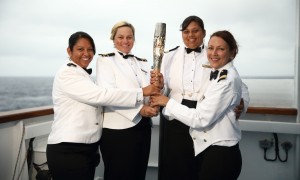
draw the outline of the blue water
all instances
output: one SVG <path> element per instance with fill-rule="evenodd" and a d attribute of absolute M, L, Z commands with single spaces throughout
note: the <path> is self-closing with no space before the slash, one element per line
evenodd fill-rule
<path fill-rule="evenodd" d="M 54 77 L 0 77 L 0 112 L 20 109 L 44 106 L 52 105 L 52 86 Z M 244 82 L 247 84 L 250 95 L 250 106 L 267 107 L 295 107 L 296 100 L 295 95 L 295 89 L 294 85 L 295 83 L 293 78 L 279 78 L 275 79 L 271 78 L 244 78 Z"/>
<path fill-rule="evenodd" d="M 0 112 L 20 109 L 36 107 L 52 105 L 52 91 L 53 77 L 0 77 Z"/>

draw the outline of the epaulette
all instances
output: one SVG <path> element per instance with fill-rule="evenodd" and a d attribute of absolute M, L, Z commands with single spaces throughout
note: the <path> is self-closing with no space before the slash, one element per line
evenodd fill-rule
<path fill-rule="evenodd" d="M 77 67 L 74 63 L 69 63 L 66 65 L 71 67 L 73 67 L 71 66 Z"/>
<path fill-rule="evenodd" d="M 106 54 L 97 54 L 103 57 L 110 57 L 115 55 L 115 53 L 110 53 Z"/>
<path fill-rule="evenodd" d="M 177 46 L 174 48 L 164 52 L 165 53 L 167 53 L 175 50 L 179 48 L 179 46 Z"/>
<path fill-rule="evenodd" d="M 202 67 L 207 68 L 212 68 L 210 64 L 202 64 Z"/>
<path fill-rule="evenodd" d="M 139 61 L 147 62 L 147 59 L 143 59 L 135 56 L 134 57 Z"/>
<path fill-rule="evenodd" d="M 220 74 L 219 78 L 217 82 L 218 82 L 227 78 L 227 73 L 229 72 L 225 69 L 223 69 L 220 73 Z"/>

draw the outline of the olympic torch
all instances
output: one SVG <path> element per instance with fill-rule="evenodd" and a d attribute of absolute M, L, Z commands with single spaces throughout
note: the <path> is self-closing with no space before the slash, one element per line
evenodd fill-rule
<path fill-rule="evenodd" d="M 153 68 L 154 72 L 159 73 L 160 71 L 161 64 L 164 53 L 165 42 L 166 30 L 166 24 L 164 23 L 156 23 L 155 31 L 154 33 L 153 50 Z"/>
<path fill-rule="evenodd" d="M 154 35 L 153 50 L 153 70 L 157 75 L 160 71 L 162 60 L 164 53 L 165 42 L 166 30 L 166 24 L 164 23 L 157 23 L 155 29 Z M 160 115 L 159 135 L 159 159 L 158 163 L 159 167 L 158 172 L 158 178 L 159 180 L 162 179 L 162 173 L 161 164 L 163 161 L 163 157 L 164 141 L 164 136 L 165 122 L 162 115 Z M 159 82 L 156 82 L 155 85 L 159 85 Z"/>

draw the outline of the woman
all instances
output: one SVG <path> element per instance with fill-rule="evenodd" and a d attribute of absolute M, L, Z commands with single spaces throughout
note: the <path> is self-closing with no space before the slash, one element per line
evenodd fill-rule
<path fill-rule="evenodd" d="M 94 179 L 95 168 L 99 163 L 100 158 L 98 149 L 99 141 L 102 131 L 102 110 L 101 106 L 110 105 L 114 106 L 133 107 L 138 106 L 143 100 L 143 95 L 148 96 L 157 91 L 153 86 L 149 86 L 141 90 L 141 88 L 123 88 L 123 90 L 102 88 L 95 85 L 89 74 L 90 70 L 86 70 L 95 55 L 95 45 L 93 40 L 86 32 L 76 32 L 70 36 L 67 50 L 70 60 L 67 64 L 64 64 L 55 76 L 53 87 L 54 119 L 48 141 L 47 150 L 46 152 L 49 169 L 54 180 L 76 179 L 81 180 L 90 180 Z"/>
<path fill-rule="evenodd" d="M 105 107 L 104 114 L 103 132 L 100 143 L 100 148 L 104 163 L 104 180 L 114 180 L 118 179 L 127 180 L 140 180 L 145 179 L 150 150 L 151 136 L 151 126 L 152 122 L 150 117 L 158 115 L 158 110 L 149 106 L 147 100 L 145 99 L 143 104 L 139 104 L 131 108 L 123 108 L 112 106 Z M 100 55 L 97 61 L 97 82 L 99 86 L 107 88 L 141 88 L 147 86 L 149 83 L 149 77 L 147 77 L 146 60 L 134 56 L 131 51 L 134 45 L 135 39 L 135 29 L 129 22 L 122 21 L 115 24 L 112 29 L 110 39 L 113 41 L 115 49 L 113 53 Z"/>
<path fill-rule="evenodd" d="M 169 98 L 165 96 L 156 96 L 152 97 L 152 105 L 158 105 L 165 106 L 163 111 L 164 115 L 178 120 L 191 128 L 189 132 L 192 138 L 196 157 L 195 162 L 195 169 L 197 173 L 197 179 L 206 179 L 217 180 L 221 179 L 228 180 L 232 180 L 237 179 L 240 173 L 242 164 L 241 155 L 239 148 L 238 143 L 241 138 L 241 133 L 235 113 L 234 108 L 240 103 L 242 94 L 242 81 L 232 62 L 238 52 L 238 47 L 234 38 L 230 32 L 226 31 L 219 31 L 212 34 L 208 44 L 207 56 L 212 69 L 209 84 L 207 89 L 203 95 L 199 97 L 196 108 L 190 108 L 177 102 L 174 98 Z"/>
<path fill-rule="evenodd" d="M 161 71 L 164 77 L 165 86 L 164 87 L 165 92 L 164 94 L 182 104 L 192 108 L 196 107 L 198 98 L 202 96 L 208 86 L 210 71 L 210 67 L 206 65 L 208 63 L 207 56 L 207 51 L 204 45 L 204 40 L 206 33 L 202 19 L 196 16 L 189 16 L 181 23 L 181 35 L 184 44 L 175 48 L 164 54 L 161 67 Z M 163 115 L 160 115 L 163 132 L 160 138 L 159 176 L 163 180 L 177 180 L 187 179 L 191 180 L 195 179 L 197 173 L 194 168 L 194 156 L 193 141 L 189 134 L 189 126 L 188 126 L 177 120 L 169 121 L 165 121 Z M 241 101 L 241 106 L 237 106 L 236 113 L 237 120 L 241 113 L 246 111 L 248 105 L 249 97 L 247 86 L 243 83 L 243 96 L 244 101 Z M 151 78 L 155 77 L 155 75 L 151 73 Z"/>

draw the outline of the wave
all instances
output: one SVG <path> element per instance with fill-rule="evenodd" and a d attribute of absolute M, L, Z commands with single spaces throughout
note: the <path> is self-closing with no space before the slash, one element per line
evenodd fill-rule
<path fill-rule="evenodd" d="M 51 95 L 52 91 L 53 77 L 0 77 L 0 111 L 7 111 L 20 109 L 36 107 L 43 106 L 52 105 L 52 97 Z"/>

